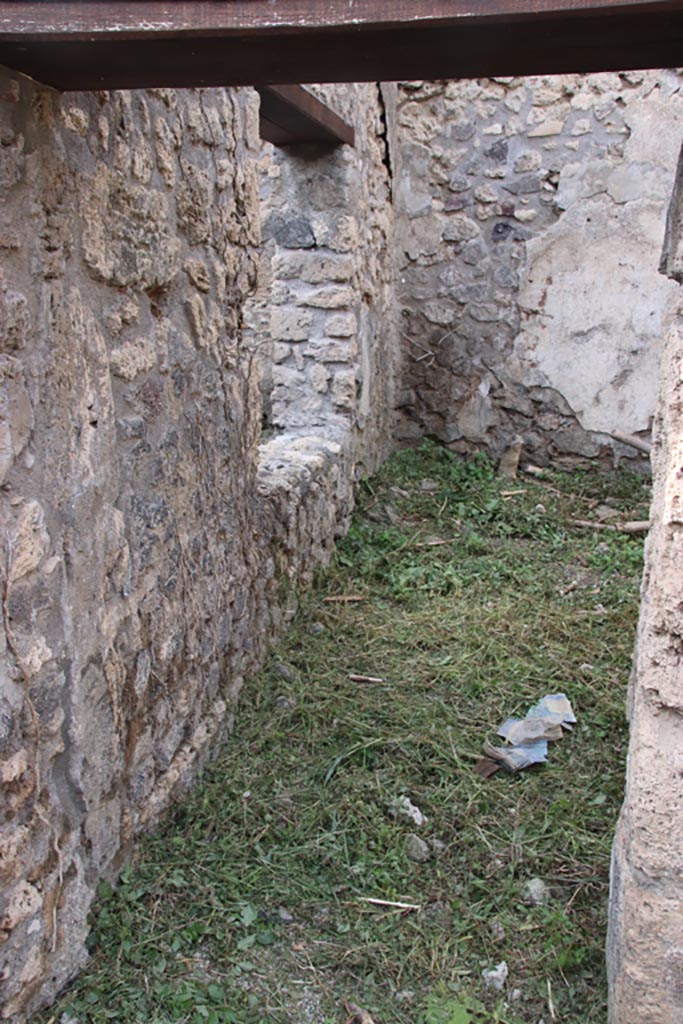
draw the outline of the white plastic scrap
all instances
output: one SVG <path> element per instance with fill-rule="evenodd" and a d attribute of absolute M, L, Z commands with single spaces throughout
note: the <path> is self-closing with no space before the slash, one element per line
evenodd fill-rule
<path fill-rule="evenodd" d="M 503 961 L 496 966 L 482 971 L 482 977 L 484 984 L 487 988 L 491 988 L 497 991 L 503 991 L 508 977 L 508 967 L 506 962 Z"/>
<path fill-rule="evenodd" d="M 416 826 L 420 827 L 426 824 L 428 819 L 417 806 L 415 806 L 407 796 L 396 797 L 392 802 L 392 810 L 395 815 L 406 818 L 412 821 Z"/>

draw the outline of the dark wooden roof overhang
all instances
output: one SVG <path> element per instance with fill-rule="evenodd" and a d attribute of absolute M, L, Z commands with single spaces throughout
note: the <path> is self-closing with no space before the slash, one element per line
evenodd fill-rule
<path fill-rule="evenodd" d="M 448 78 L 579 72 L 677 66 L 683 63 L 683 2 L 679 0 L 221 0 L 170 0 L 166 2 L 114 2 L 0 0 L 0 62 L 61 90 L 167 86 L 270 85 L 292 83 Z"/>
<path fill-rule="evenodd" d="M 260 137 L 278 146 L 300 143 L 315 143 L 329 145 L 349 144 L 354 146 L 354 129 L 326 105 L 299 85 L 256 85 L 260 98 Z"/>

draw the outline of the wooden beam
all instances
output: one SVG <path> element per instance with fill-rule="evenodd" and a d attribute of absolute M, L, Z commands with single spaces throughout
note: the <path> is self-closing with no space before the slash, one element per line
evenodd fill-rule
<path fill-rule="evenodd" d="M 332 82 L 496 76 L 680 66 L 683 62 L 683 2 L 679 0 L 221 0 L 195 0 L 191 2 L 113 2 L 0 0 L 0 62 L 62 90 L 169 86 L 265 85 L 292 82 Z"/>
<path fill-rule="evenodd" d="M 256 86 L 260 96 L 260 134 L 263 139 L 279 146 L 300 143 L 317 143 L 329 145 L 348 144 L 354 146 L 354 129 L 328 107 L 299 85 L 284 85 L 280 86 Z"/>

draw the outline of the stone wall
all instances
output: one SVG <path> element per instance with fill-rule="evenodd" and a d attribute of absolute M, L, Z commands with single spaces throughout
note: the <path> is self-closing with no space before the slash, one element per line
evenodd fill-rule
<path fill-rule="evenodd" d="M 263 244 L 258 289 L 245 310 L 249 335 L 261 372 L 268 427 L 295 434 L 323 430 L 339 435 L 354 430 L 356 454 L 368 472 L 386 452 L 393 425 L 395 367 L 398 361 L 395 303 L 389 241 L 393 224 L 385 119 L 385 102 L 390 102 L 396 87 L 370 84 L 341 87 L 316 87 L 317 94 L 356 128 L 356 147 L 300 145 L 280 149 L 264 142 L 261 158 L 261 189 Z"/>
<path fill-rule="evenodd" d="M 295 588 L 310 581 L 315 568 L 331 558 L 334 541 L 347 530 L 353 505 L 353 483 L 376 468 L 391 450 L 399 357 L 393 266 L 393 215 L 386 121 L 396 87 L 368 85 L 310 87 L 316 94 L 355 127 L 355 147 L 337 147 L 303 145 L 278 148 L 263 142 L 260 155 L 262 241 L 258 285 L 245 307 L 246 338 L 258 376 L 266 430 L 259 449 L 260 537 L 269 550 L 274 570 L 266 601 L 274 632 L 296 607 Z"/>
<path fill-rule="evenodd" d="M 683 916 L 683 865 L 680 852 L 683 839 L 683 685 L 681 663 L 683 629 L 681 593 L 683 562 L 683 307 L 679 296 L 664 330 L 661 370 L 661 383 L 654 437 L 652 526 L 647 545 L 638 635 L 629 695 L 630 741 L 625 798 L 613 849 L 607 958 L 610 987 L 609 1024 L 627 1024 L 638 1019 L 653 1024 L 678 1024 L 683 1018 L 683 946 L 680 935 Z M 668 236 L 662 270 L 675 280 L 681 280 L 682 162 L 679 171 L 670 213 Z"/>
<path fill-rule="evenodd" d="M 190 782 L 230 722 L 244 678 L 258 666 L 266 640 L 291 613 L 297 588 L 328 555 L 351 510 L 353 481 L 362 464 L 374 465 L 388 446 L 388 416 L 359 410 L 359 394 L 391 395 L 390 361 L 381 366 L 375 322 L 388 313 L 390 218 L 379 97 L 370 87 L 354 91 L 359 149 L 325 156 L 346 188 L 336 240 L 350 234 L 346 249 L 320 226 L 313 245 L 282 253 L 283 262 L 301 260 L 285 309 L 312 312 L 310 340 L 289 339 L 302 350 L 324 338 L 352 347 L 337 361 L 304 357 L 306 374 L 323 404 L 308 436 L 277 438 L 261 449 L 261 409 L 254 347 L 241 336 L 244 303 L 256 285 L 260 225 L 257 97 L 249 90 L 58 95 L 5 74 L 0 81 L 1 276 L 0 281 L 0 581 L 3 615 L 0 697 L 0 787 L 5 811 L 0 827 L 1 1017 L 14 1020 L 51 998 L 84 961 L 87 915 L 99 877 L 115 877 L 139 832 L 153 823 L 177 792 Z M 347 282 L 314 278 L 326 260 L 355 260 Z M 339 286 L 350 290 L 338 309 L 299 301 L 308 287 L 318 297 Z M 348 333 L 329 331 L 328 317 L 348 318 Z M 378 375 L 369 392 L 364 350 Z M 295 175 L 309 165 L 294 158 L 283 173 Z M 326 422 L 338 410 L 344 421 Z M 329 365 L 329 387 L 320 384 Z"/>
<path fill-rule="evenodd" d="M 673 72 L 631 73 L 401 85 L 398 121 L 402 170 L 398 192 L 401 217 L 400 278 L 405 367 L 399 436 L 404 442 L 431 433 L 459 452 L 482 446 L 499 453 L 517 434 L 523 438 L 525 455 L 538 462 L 613 455 L 609 432 L 648 433 L 654 412 L 661 319 L 676 286 L 657 274 L 666 205 L 673 178 L 683 116 L 682 76 Z M 617 445 L 617 457 L 636 454 Z"/>
<path fill-rule="evenodd" d="M 392 443 L 400 327 L 404 342 L 399 439 L 435 435 L 458 451 L 484 445 L 496 452 L 521 433 L 527 456 L 538 461 L 611 454 L 606 431 L 650 429 L 661 314 L 677 286 L 654 275 L 681 127 L 680 77 L 670 73 L 402 85 L 395 123 L 396 89 L 374 85 L 317 87 L 318 93 L 356 128 L 356 148 L 274 147 L 259 143 L 257 98 L 250 90 L 154 91 L 64 97 L 3 73 L 0 77 L 0 569 L 0 787 L 5 813 L 0 824 L 0 1017 L 15 1020 L 48 1001 L 84 961 L 87 915 L 99 878 L 115 878 L 135 839 L 194 777 L 231 721 L 244 681 L 296 606 L 296 596 L 349 523 L 355 481 L 380 463 Z M 629 795 L 617 846 L 611 963 L 641 956 L 635 906 L 653 892 L 675 907 L 674 853 L 665 843 L 651 854 L 638 837 L 673 814 L 676 788 L 660 816 L 646 819 L 653 790 L 637 782 L 657 715 L 673 752 L 678 704 L 670 682 L 678 649 L 673 576 L 653 582 L 667 552 L 676 553 L 677 405 L 664 394 L 658 452 L 662 519 L 650 542 L 651 575 L 643 618 Z M 613 982 L 615 1006 L 629 1005 L 643 988 L 639 979 Z M 665 377 L 676 400 L 678 334 L 673 330 Z M 656 788 L 667 786 L 668 760 L 658 758 Z M 677 954 L 661 952 L 669 977 L 677 978 Z M 396 244 L 392 195 L 401 207 Z"/>

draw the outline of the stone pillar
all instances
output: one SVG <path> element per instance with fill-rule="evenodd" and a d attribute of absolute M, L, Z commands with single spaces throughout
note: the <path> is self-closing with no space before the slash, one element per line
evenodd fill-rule
<path fill-rule="evenodd" d="M 683 298 L 668 320 L 661 360 L 660 389 L 653 456 L 654 489 L 651 532 L 648 540 L 637 645 L 629 699 L 631 730 L 625 800 L 614 843 L 607 952 L 610 993 L 609 1024 L 679 1024 L 683 1019 Z M 679 281 L 681 223 L 683 216 L 682 191 L 677 183 L 672 201 L 662 270 Z"/>

